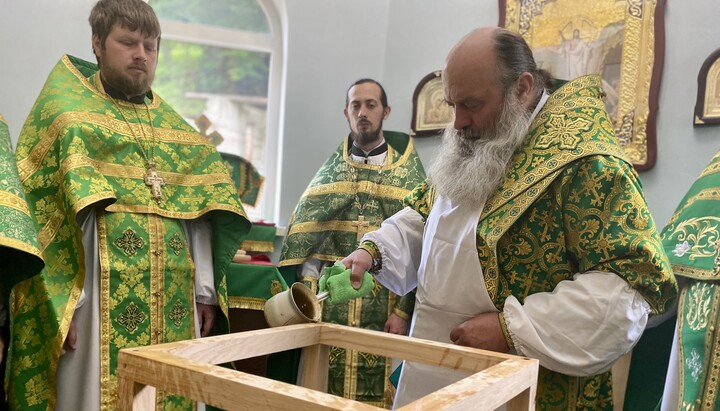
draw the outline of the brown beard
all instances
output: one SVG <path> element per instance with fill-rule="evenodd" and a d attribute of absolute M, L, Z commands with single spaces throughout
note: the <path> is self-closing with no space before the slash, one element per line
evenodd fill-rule
<path fill-rule="evenodd" d="M 111 86 L 124 94 L 128 97 L 133 97 L 146 94 L 150 89 L 150 87 L 154 79 L 154 71 L 149 67 L 145 66 L 146 71 L 144 76 L 137 77 L 131 76 L 113 67 L 106 67 L 100 64 L 100 68 L 103 79 L 105 81 Z M 101 55 L 100 63 L 103 60 Z"/>
<path fill-rule="evenodd" d="M 351 130 L 350 134 L 352 139 L 356 145 L 365 147 L 371 145 L 380 141 L 380 133 L 382 129 L 383 122 L 381 120 L 377 128 L 378 129 L 364 132 L 355 132 Z"/>
<path fill-rule="evenodd" d="M 472 132 L 468 129 L 456 130 L 451 126 L 445 129 L 440 150 L 428 173 L 430 184 L 434 186 L 438 194 L 449 198 L 453 204 L 484 204 L 504 178 L 508 164 L 514 152 L 523 142 L 527 135 L 530 122 L 531 113 L 522 106 L 512 92 L 506 93 L 504 105 L 495 122 L 488 129 Z"/>

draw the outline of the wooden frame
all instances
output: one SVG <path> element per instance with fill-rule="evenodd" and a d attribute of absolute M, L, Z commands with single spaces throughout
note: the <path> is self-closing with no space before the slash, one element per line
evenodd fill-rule
<path fill-rule="evenodd" d="M 711 53 L 704 62 L 698 74 L 698 88 L 694 116 L 694 125 L 701 125 L 720 124 L 720 48 Z"/>
<path fill-rule="evenodd" d="M 417 85 L 413 95 L 413 112 L 411 128 L 411 134 L 418 137 L 429 136 L 437 136 L 441 134 L 446 126 L 452 123 L 453 119 L 453 109 L 445 102 L 444 92 L 442 84 L 441 71 L 437 70 L 425 76 Z"/>
<path fill-rule="evenodd" d="M 532 48 L 540 68 L 547 69 L 553 76 L 565 80 L 571 80 L 581 74 L 598 74 L 602 76 L 608 110 L 615 127 L 617 137 L 635 168 L 641 171 L 648 170 L 654 166 L 656 159 L 656 118 L 658 107 L 660 81 L 664 56 L 664 18 L 665 0 L 631 0 L 618 2 L 614 0 L 597 0 L 590 2 L 583 0 L 499 0 L 500 12 L 500 25 L 521 34 Z"/>
<path fill-rule="evenodd" d="M 154 409 L 154 392 L 156 388 L 228 410 L 254 410 L 265 409 L 293 411 L 338 410 L 380 410 L 373 406 L 327 394 L 328 358 L 330 346 L 360 350 L 384 356 L 403 359 L 470 372 L 472 375 L 403 407 L 398 410 L 493 410 L 505 403 L 509 411 L 534 410 L 539 365 L 538 360 L 515 356 L 333 324 L 318 323 L 287 326 L 151 346 L 124 349 L 120 351 L 118 369 L 118 411 Z M 225 368 L 215 365 L 288 350 L 303 347 L 304 365 L 301 380 L 304 386 L 297 386 Z"/>

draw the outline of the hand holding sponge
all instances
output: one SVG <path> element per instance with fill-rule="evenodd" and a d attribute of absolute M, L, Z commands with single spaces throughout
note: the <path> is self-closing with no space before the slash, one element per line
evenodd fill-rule
<path fill-rule="evenodd" d="M 357 290 L 352 287 L 351 280 L 351 270 L 345 268 L 341 261 L 336 261 L 334 265 L 326 267 L 323 271 L 323 275 L 319 278 L 318 286 L 320 292 L 328 292 L 327 302 L 331 304 L 337 304 L 344 303 L 352 299 L 359 298 L 369 294 L 373 289 L 375 284 L 372 275 L 367 272 L 364 273 L 362 281 L 361 287 Z"/>

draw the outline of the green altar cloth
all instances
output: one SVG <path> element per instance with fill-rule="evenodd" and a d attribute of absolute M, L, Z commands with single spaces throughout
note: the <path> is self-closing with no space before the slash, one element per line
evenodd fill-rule
<path fill-rule="evenodd" d="M 277 228 L 273 225 L 254 223 L 253 224 L 246 238 L 241 243 L 240 248 L 248 252 L 253 252 L 272 253 L 274 250 L 274 244 Z"/>
<path fill-rule="evenodd" d="M 228 294 L 228 307 L 233 308 L 250 309 L 263 311 L 266 300 L 277 294 L 289 288 L 286 281 L 275 266 L 256 264 L 243 264 L 231 263 L 228 268 L 227 272 Z"/>

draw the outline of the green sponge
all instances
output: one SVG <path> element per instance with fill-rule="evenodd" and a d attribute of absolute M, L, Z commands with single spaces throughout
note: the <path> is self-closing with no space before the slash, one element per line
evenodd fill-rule
<path fill-rule="evenodd" d="M 344 303 L 350 300 L 362 297 L 371 293 L 374 288 L 374 281 L 372 275 L 367 272 L 364 273 L 362 281 L 361 287 L 357 290 L 352 287 L 351 280 L 351 270 L 345 268 L 341 261 L 336 261 L 333 266 L 326 267 L 323 271 L 323 275 L 320 278 L 318 284 L 320 292 L 328 291 L 329 295 L 326 301 L 331 304 L 337 304 Z"/>

